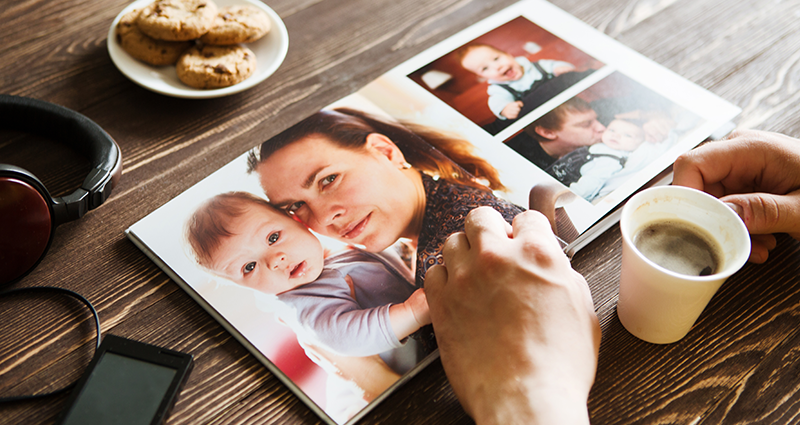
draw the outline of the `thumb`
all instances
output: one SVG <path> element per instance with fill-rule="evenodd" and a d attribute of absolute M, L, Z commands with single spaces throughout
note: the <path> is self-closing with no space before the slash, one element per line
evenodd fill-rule
<path fill-rule="evenodd" d="M 729 195 L 721 198 L 724 202 L 736 205 L 741 209 L 737 212 L 743 220 L 747 228 L 751 234 L 787 233 L 796 239 L 800 238 L 800 190 L 783 195 L 764 193 L 756 193 Z"/>

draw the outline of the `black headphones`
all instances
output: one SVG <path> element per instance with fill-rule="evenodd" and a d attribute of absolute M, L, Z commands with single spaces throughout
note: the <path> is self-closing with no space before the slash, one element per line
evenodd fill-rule
<path fill-rule="evenodd" d="M 34 133 L 64 143 L 91 161 L 92 169 L 80 187 L 69 195 L 53 199 L 42 183 L 31 173 L 19 167 L 0 163 L 0 286 L 19 280 L 33 270 L 44 256 L 52 241 L 55 228 L 59 225 L 82 217 L 86 212 L 99 206 L 109 197 L 121 174 L 121 153 L 117 144 L 102 128 L 85 116 L 64 107 L 47 102 L 18 96 L 0 95 L 0 128 Z"/>

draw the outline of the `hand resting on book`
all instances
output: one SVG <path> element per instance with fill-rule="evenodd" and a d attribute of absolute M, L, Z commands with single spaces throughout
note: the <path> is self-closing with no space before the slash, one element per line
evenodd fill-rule
<path fill-rule="evenodd" d="M 467 412 L 480 424 L 523 423 L 590 423 L 586 405 L 595 374 L 600 338 L 600 329 L 587 284 L 582 276 L 572 269 L 568 259 L 561 251 L 548 222 L 539 212 L 530 211 L 518 215 L 510 227 L 494 209 L 482 207 L 471 211 L 465 222 L 465 232 L 455 234 L 448 239 L 444 248 L 444 266 L 431 267 L 426 279 L 426 291 L 443 366 L 453 389 Z"/>

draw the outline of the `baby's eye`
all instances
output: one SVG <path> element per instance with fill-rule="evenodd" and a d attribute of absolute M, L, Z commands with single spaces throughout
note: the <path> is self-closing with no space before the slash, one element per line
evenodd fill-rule
<path fill-rule="evenodd" d="M 248 274 L 254 270 L 256 266 L 256 262 L 250 262 L 246 264 L 243 269 L 243 272 L 245 275 Z"/>
<path fill-rule="evenodd" d="M 276 232 L 269 235 L 268 240 L 269 245 L 271 245 L 278 241 L 280 236 L 280 232 Z"/>
<path fill-rule="evenodd" d="M 306 203 L 302 201 L 298 201 L 298 202 L 293 203 L 285 207 L 285 211 L 292 215 Z"/>
<path fill-rule="evenodd" d="M 333 174 L 323 178 L 321 181 L 322 186 L 324 187 L 334 182 L 338 176 L 339 175 Z"/>

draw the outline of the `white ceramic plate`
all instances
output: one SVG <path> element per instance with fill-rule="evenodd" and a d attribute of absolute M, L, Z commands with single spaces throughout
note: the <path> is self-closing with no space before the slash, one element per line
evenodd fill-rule
<path fill-rule="evenodd" d="M 254 74 L 242 82 L 225 88 L 203 90 L 187 86 L 178 79 L 175 66 L 151 66 L 135 59 L 122 49 L 117 40 L 115 31 L 120 18 L 132 9 L 145 7 L 154 0 L 137 0 L 125 8 L 114 20 L 108 32 L 107 43 L 109 54 L 116 67 L 127 77 L 140 86 L 158 93 L 174 97 L 202 99 L 226 96 L 246 90 L 263 81 L 277 70 L 283 61 L 288 51 L 288 33 L 284 24 L 279 15 L 259 0 L 213 0 L 218 7 L 242 4 L 251 4 L 265 11 L 271 20 L 271 30 L 266 36 L 254 42 L 243 44 L 254 52 L 257 60 L 257 66 Z"/>

